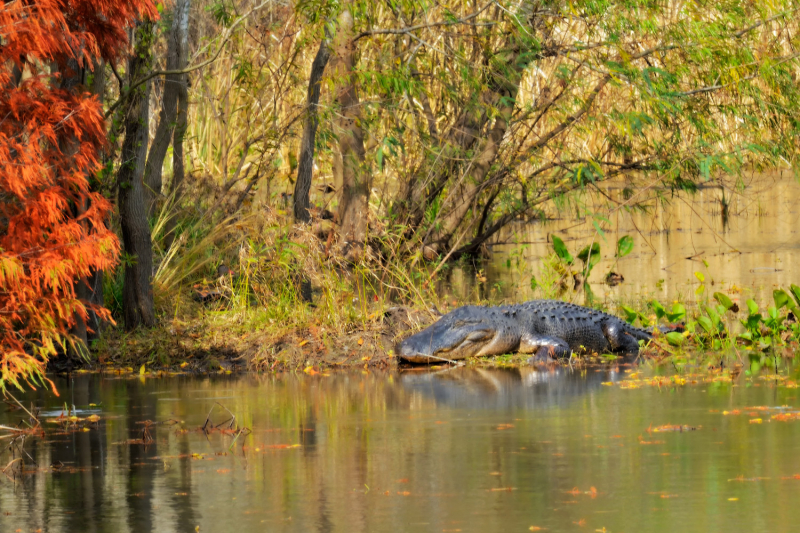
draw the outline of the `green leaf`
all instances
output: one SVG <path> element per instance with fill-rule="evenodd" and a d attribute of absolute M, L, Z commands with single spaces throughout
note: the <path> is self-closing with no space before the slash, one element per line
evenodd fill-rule
<path fill-rule="evenodd" d="M 535 290 L 538 286 L 538 283 L 535 277 L 536 276 L 531 276 L 530 282 L 530 286 L 531 290 Z"/>
<path fill-rule="evenodd" d="M 751 299 L 748 299 L 746 303 L 749 311 L 750 315 L 754 315 L 758 313 L 759 308 L 755 301 Z"/>
<path fill-rule="evenodd" d="M 760 335 L 759 326 L 762 320 L 761 314 L 756 313 L 748 316 L 745 322 L 744 320 L 744 325 L 750 330 Z"/>
<path fill-rule="evenodd" d="M 621 258 L 631 253 L 634 247 L 634 241 L 632 237 L 625 235 L 618 240 L 617 245 L 616 257 Z"/>
<path fill-rule="evenodd" d="M 624 305 L 620 305 L 620 307 L 625 314 L 625 321 L 630 324 L 633 324 L 637 317 L 638 317 L 638 313 L 629 307 Z"/>
<path fill-rule="evenodd" d="M 686 309 L 681 303 L 677 303 L 673 305 L 672 313 L 666 313 L 667 318 L 671 322 L 678 322 L 684 320 L 686 316 Z"/>
<path fill-rule="evenodd" d="M 600 226 L 596 220 L 593 220 L 592 223 L 599 235 L 605 240 L 605 233 Z"/>
<path fill-rule="evenodd" d="M 590 271 L 601 259 L 599 243 L 592 243 L 591 248 L 587 246 L 580 251 L 577 257 L 586 264 L 588 262 Z"/>
<path fill-rule="evenodd" d="M 792 294 L 799 307 L 800 305 L 800 288 L 796 285 L 793 284 L 790 286 Z"/>
<path fill-rule="evenodd" d="M 790 296 L 782 289 L 778 289 L 773 291 L 773 296 L 775 303 L 777 309 L 781 309 L 784 305 L 785 306 L 791 302 Z"/>
<path fill-rule="evenodd" d="M 695 291 L 696 296 L 700 296 L 704 293 L 705 287 L 705 285 L 701 283 Z"/>
<path fill-rule="evenodd" d="M 383 159 L 384 155 L 383 152 L 383 148 L 382 146 L 377 149 L 375 159 L 376 157 L 376 162 L 379 169 L 383 170 Z"/>
<path fill-rule="evenodd" d="M 554 250 L 558 257 L 567 264 L 570 265 L 574 262 L 574 259 L 567 249 L 562 239 L 552 234 L 553 246 Z"/>
<path fill-rule="evenodd" d="M 694 273 L 695 277 L 702 283 L 706 282 L 705 281 L 705 278 L 703 274 L 701 272 L 697 271 L 695 272 Z"/>
<path fill-rule="evenodd" d="M 584 281 L 583 287 L 585 296 L 586 306 L 592 306 L 596 300 L 596 297 L 593 292 L 589 283 Z"/>
<path fill-rule="evenodd" d="M 665 336 L 669 344 L 674 346 L 678 346 L 682 345 L 685 339 L 681 333 L 675 332 L 674 331 L 666 334 Z"/>
<path fill-rule="evenodd" d="M 649 304 L 656 314 L 657 318 L 659 319 L 663 318 L 667 314 L 666 310 L 661 303 L 653 299 Z"/>
<path fill-rule="evenodd" d="M 711 321 L 716 328 L 720 327 L 721 321 L 720 316 L 715 309 L 709 306 L 706 306 L 706 311 Z"/>
<path fill-rule="evenodd" d="M 712 334 L 716 332 L 714 326 L 709 318 L 705 316 L 701 316 L 697 318 L 697 321 L 701 326 L 707 333 Z"/>
<path fill-rule="evenodd" d="M 732 308 L 734 304 L 730 298 L 726 295 L 720 292 L 716 292 L 712 295 L 714 299 L 728 310 Z"/>

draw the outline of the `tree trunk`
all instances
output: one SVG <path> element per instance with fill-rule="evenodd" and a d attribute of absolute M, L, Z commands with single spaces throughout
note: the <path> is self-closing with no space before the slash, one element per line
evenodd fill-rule
<path fill-rule="evenodd" d="M 460 182 L 451 193 L 450 211 L 442 218 L 441 222 L 429 236 L 426 244 L 433 246 L 439 252 L 446 252 L 445 248 L 449 246 L 453 233 L 462 223 L 469 212 L 478 195 L 482 192 L 491 167 L 498 156 L 502 141 L 507 131 L 514 106 L 518 83 L 511 91 L 503 91 L 495 104 L 498 110 L 498 115 L 492 128 L 486 138 L 479 141 L 476 156 L 470 161 L 469 166 Z"/>
<path fill-rule="evenodd" d="M 501 52 L 490 54 L 485 57 L 485 65 L 487 72 L 486 89 L 469 102 L 459 115 L 446 139 L 438 143 L 438 153 L 430 167 L 424 167 L 401 188 L 401 194 L 396 213 L 399 217 L 399 222 L 408 224 L 411 231 L 417 231 L 422 223 L 426 209 L 440 195 L 449 181 L 460 175 L 457 182 L 448 187 L 447 197 L 441 199 L 441 209 L 434 224 L 428 229 L 422 244 L 430 246 L 438 253 L 446 253 L 454 232 L 461 226 L 468 214 L 477 196 L 483 191 L 487 177 L 498 156 L 502 141 L 508 129 L 522 75 L 527 64 L 520 60 L 524 52 L 530 52 L 529 43 L 516 43 L 512 41 L 506 43 Z M 485 111 L 490 108 L 498 109 L 493 125 Z M 465 167 L 460 161 L 469 150 L 475 154 Z M 489 131 L 483 131 L 490 125 Z"/>
<path fill-rule="evenodd" d="M 176 201 L 180 198 L 185 175 L 184 156 L 184 139 L 187 128 L 189 74 L 182 74 L 177 76 L 175 83 L 177 94 L 176 122 L 173 134 L 173 174 L 169 194 L 171 200 Z M 191 5 L 191 0 L 177 0 L 174 24 L 177 29 L 176 38 L 177 46 L 176 50 L 178 69 L 185 69 L 188 61 L 189 12 Z M 164 245 L 169 248 L 174 240 L 177 221 L 174 216 L 167 219 Z"/>
<path fill-rule="evenodd" d="M 125 137 L 121 150 L 121 163 L 118 173 L 119 209 L 122 229 L 125 271 L 123 294 L 123 305 L 125 325 L 128 330 L 141 326 L 152 327 L 155 323 L 152 284 L 152 257 L 151 238 L 144 195 L 143 175 L 147 153 L 148 129 L 148 107 L 150 84 L 149 81 L 131 92 L 125 105 L 123 120 Z M 128 63 L 129 83 L 142 78 L 150 71 L 152 60 L 153 25 L 149 20 L 136 24 L 134 52 Z"/>
<path fill-rule="evenodd" d="M 354 66 L 353 17 L 346 7 L 339 16 L 335 44 L 335 87 L 336 99 L 340 107 L 339 117 L 336 121 L 335 126 L 342 158 L 342 184 L 340 189 L 338 216 L 340 224 L 339 233 L 339 242 L 340 252 L 351 261 L 358 260 L 366 240 L 368 217 L 368 205 L 370 189 L 370 177 L 365 165 L 364 133 L 362 128 L 360 105 L 356 88 L 356 78 L 353 72 Z"/>
<path fill-rule="evenodd" d="M 162 173 L 164 160 L 173 137 L 178 109 L 178 100 L 182 82 L 186 74 L 169 74 L 165 76 L 159 120 L 154 139 L 148 154 L 144 177 L 145 191 L 145 197 L 149 216 L 153 216 L 162 190 Z M 189 4 L 188 0 L 178 0 L 175 4 L 170 27 L 167 35 L 166 70 L 173 71 L 185 68 L 185 52 L 181 58 L 181 28 L 184 17 L 188 18 L 188 12 Z"/>
<path fill-rule="evenodd" d="M 310 189 L 312 179 L 316 132 L 318 125 L 318 107 L 320 96 L 320 83 L 330 55 L 329 40 L 329 32 L 326 24 L 325 33 L 321 41 L 319 49 L 312 64 L 307 94 L 307 103 L 306 114 L 300 152 L 297 177 L 295 184 L 294 197 L 294 216 L 296 222 L 309 223 Z"/>

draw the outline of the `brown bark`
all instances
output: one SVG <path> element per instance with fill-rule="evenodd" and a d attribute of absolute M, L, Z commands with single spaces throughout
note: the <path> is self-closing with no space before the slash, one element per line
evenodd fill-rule
<path fill-rule="evenodd" d="M 329 40 L 329 34 L 326 26 L 324 36 L 321 41 L 319 49 L 312 64 L 307 94 L 307 104 L 305 121 L 299 156 L 299 161 L 294 193 L 294 215 L 296 222 L 309 223 L 310 189 L 312 181 L 313 163 L 316 133 L 318 125 L 318 107 L 320 96 L 320 86 L 322 77 L 330 55 Z"/>
<path fill-rule="evenodd" d="M 145 192 L 145 200 L 148 207 L 148 215 L 152 217 L 162 191 L 162 177 L 163 163 L 172 140 L 178 109 L 178 97 L 182 75 L 176 74 L 169 74 L 164 77 L 163 83 L 162 102 L 159 119 L 154 138 L 148 153 L 144 176 Z M 179 56 L 180 44 L 179 28 L 183 10 L 188 12 L 188 6 L 186 0 L 175 2 L 174 10 L 171 14 L 171 23 L 166 36 L 167 45 L 166 50 L 166 70 L 171 71 L 183 69 L 186 65 L 181 65 Z"/>
<path fill-rule="evenodd" d="M 174 84 L 176 91 L 176 107 L 175 126 L 172 134 L 173 152 L 173 174 L 168 196 L 175 201 L 180 197 L 185 176 L 184 153 L 184 139 L 187 128 L 189 74 L 176 75 Z M 177 63 L 180 69 L 186 69 L 188 57 L 189 13 L 191 5 L 191 0 L 177 0 L 173 25 L 176 30 L 175 39 Z M 169 249 L 175 237 L 176 218 L 173 216 L 167 219 L 164 245 Z"/>
<path fill-rule="evenodd" d="M 335 52 L 334 72 L 336 100 L 340 107 L 339 116 L 335 124 L 342 161 L 342 184 L 340 190 L 338 217 L 340 223 L 339 234 L 340 252 L 350 260 L 358 260 L 367 237 L 368 207 L 371 180 L 365 164 L 364 134 L 354 72 L 353 17 L 346 7 L 339 16 L 334 48 Z"/>
<path fill-rule="evenodd" d="M 478 143 L 477 154 L 469 164 L 464 176 L 460 181 L 451 194 L 452 201 L 448 202 L 451 208 L 428 238 L 426 244 L 434 246 L 439 252 L 443 252 L 449 244 L 454 232 L 462 223 L 485 185 L 486 178 L 493 163 L 498 156 L 502 141 L 506 133 L 514 106 L 513 102 L 516 96 L 518 83 L 511 87 L 496 94 L 497 98 L 498 115 L 488 135 Z"/>
<path fill-rule="evenodd" d="M 152 327 L 155 323 L 152 283 L 152 255 L 151 238 L 144 195 L 143 177 L 147 151 L 148 129 L 148 99 L 150 86 L 149 82 L 131 91 L 124 105 L 123 125 L 125 137 L 121 150 L 121 164 L 118 172 L 119 208 L 122 230 L 125 270 L 123 293 L 123 306 L 125 325 L 128 330 L 142 325 Z M 128 63 L 129 81 L 140 79 L 148 73 L 152 62 L 151 51 L 153 36 L 153 24 L 149 21 L 138 23 L 135 32 L 135 45 L 133 54 Z"/>

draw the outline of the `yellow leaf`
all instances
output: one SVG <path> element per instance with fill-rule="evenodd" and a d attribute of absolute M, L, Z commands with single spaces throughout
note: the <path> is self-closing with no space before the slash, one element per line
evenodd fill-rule
<path fill-rule="evenodd" d="M 183 362 L 180 364 L 180 368 L 186 368 L 184 367 L 188 366 L 188 362 Z"/>
<path fill-rule="evenodd" d="M 308 340 L 304 340 L 299 343 L 298 344 L 299 347 L 301 347 L 307 344 L 308 344 L 309 341 Z"/>
<path fill-rule="evenodd" d="M 145 365 L 144 364 L 140 367 L 139 371 L 139 375 L 144 375 L 146 371 L 145 369 Z"/>

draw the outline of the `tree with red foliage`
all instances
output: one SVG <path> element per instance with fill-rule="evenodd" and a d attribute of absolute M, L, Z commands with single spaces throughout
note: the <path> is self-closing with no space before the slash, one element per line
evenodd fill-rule
<path fill-rule="evenodd" d="M 46 360 L 69 343 L 69 331 L 77 319 L 86 320 L 89 309 L 110 320 L 108 311 L 76 297 L 75 281 L 116 263 L 119 251 L 118 239 L 104 224 L 112 206 L 103 196 L 90 190 L 88 178 L 100 171 L 100 152 L 106 141 L 106 128 L 100 103 L 79 84 L 62 84 L 63 79 L 74 76 L 76 69 L 91 70 L 95 60 L 117 61 L 127 48 L 126 29 L 143 17 L 155 18 L 158 14 L 151 0 L 5 0 L 0 7 L 0 387 L 42 382 Z"/>

